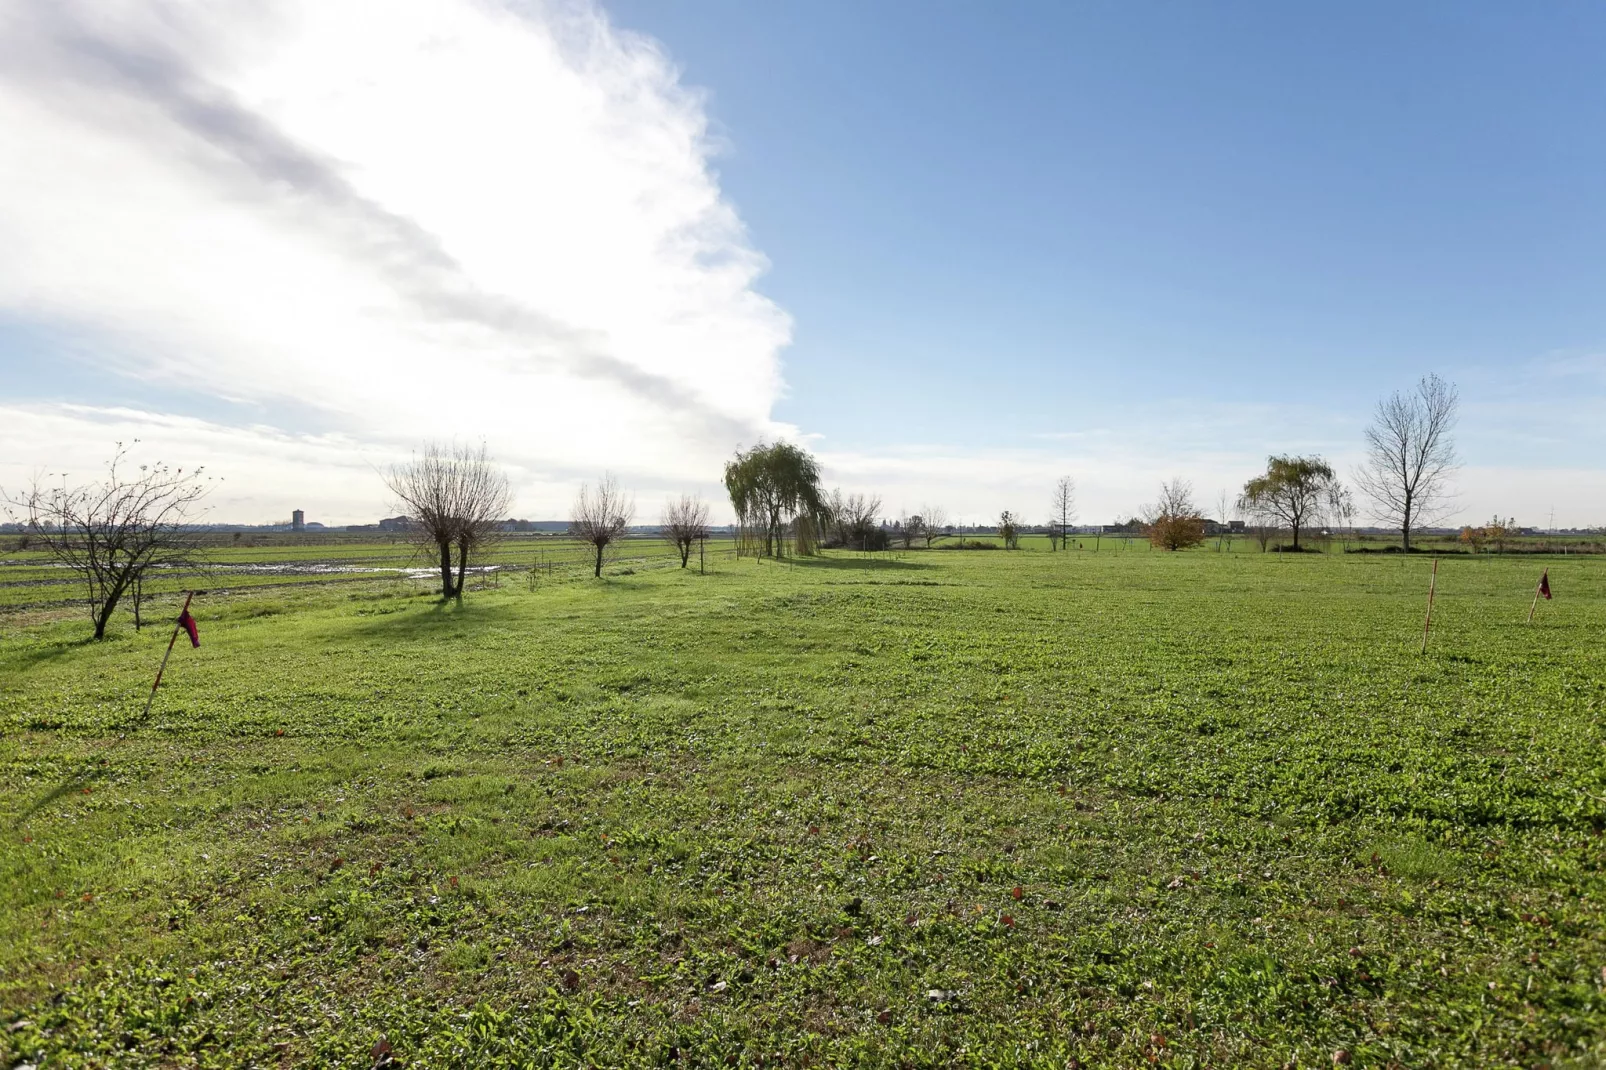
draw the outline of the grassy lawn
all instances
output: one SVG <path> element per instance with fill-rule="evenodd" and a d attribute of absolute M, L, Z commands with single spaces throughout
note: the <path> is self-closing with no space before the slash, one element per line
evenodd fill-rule
<path fill-rule="evenodd" d="M 1412 557 L 1124 552 L 1106 542 L 1103 553 L 914 552 L 873 565 L 852 554 L 792 565 L 723 560 L 707 577 L 668 568 L 485 589 L 444 608 L 396 579 L 286 587 L 197 600 L 203 647 L 178 649 L 149 721 L 138 717 L 167 634 L 158 628 L 84 644 L 84 621 L 0 620 L 0 1064 L 195 1065 L 1282 1066 L 1600 1066 L 1606 1052 L 1606 559 L 1446 559 L 1430 654 L 1418 657 L 1428 561 Z M 1540 567 L 1558 593 L 1531 628 L 1522 623 Z"/>

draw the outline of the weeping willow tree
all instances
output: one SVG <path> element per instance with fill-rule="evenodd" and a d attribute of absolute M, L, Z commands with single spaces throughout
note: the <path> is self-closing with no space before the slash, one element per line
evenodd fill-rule
<path fill-rule="evenodd" d="M 808 536 L 798 541 L 801 552 L 812 551 L 813 535 L 826 511 L 817 460 L 805 450 L 787 443 L 759 444 L 746 451 L 741 451 L 725 466 L 724 481 L 739 523 L 739 548 L 766 556 L 780 556 L 785 552 L 789 526 L 799 518 L 806 519 Z"/>

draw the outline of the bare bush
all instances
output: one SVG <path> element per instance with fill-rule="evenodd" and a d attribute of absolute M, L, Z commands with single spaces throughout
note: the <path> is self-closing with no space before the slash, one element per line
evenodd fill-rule
<path fill-rule="evenodd" d="M 1205 524 L 1192 497 L 1192 486 L 1187 480 L 1178 477 L 1162 484 L 1159 500 L 1144 508 L 1144 518 L 1151 544 L 1157 547 L 1173 551 L 1201 544 L 1204 540 Z"/>
<path fill-rule="evenodd" d="M 572 508 L 569 533 L 594 548 L 594 577 L 600 577 L 606 551 L 626 534 L 634 513 L 634 500 L 620 490 L 612 474 L 605 474 L 595 489 L 583 484 Z"/>
<path fill-rule="evenodd" d="M 391 466 L 385 483 L 412 524 L 408 532 L 415 540 L 438 555 L 442 598 L 462 598 L 464 579 L 471 556 L 485 552 L 490 542 L 498 536 L 510 506 L 511 492 L 508 478 L 491 459 L 484 443 L 476 447 L 430 443 L 407 464 Z"/>
<path fill-rule="evenodd" d="M 708 536 L 709 505 L 693 495 L 683 495 L 678 499 L 672 499 L 666 505 L 662 519 L 661 530 L 665 539 L 675 546 L 680 555 L 682 569 L 688 566 L 690 549 L 698 542 Z"/>
<path fill-rule="evenodd" d="M 59 484 L 47 485 L 38 477 L 18 498 L 5 497 L 7 514 L 27 526 L 27 537 L 62 565 L 76 573 L 86 587 L 85 601 L 97 640 L 104 637 L 109 620 L 124 596 L 142 590 L 144 580 L 153 569 L 201 568 L 204 563 L 191 525 L 210 486 L 200 467 L 188 472 L 159 463 L 138 466 L 134 475 L 128 471 L 127 449 L 119 442 L 102 480 L 72 487 L 63 474 Z"/>
<path fill-rule="evenodd" d="M 1402 395 L 1398 390 L 1380 402 L 1366 433 L 1367 458 L 1354 473 L 1354 482 L 1371 501 L 1375 518 L 1402 531 L 1404 549 L 1410 551 L 1412 531 L 1441 519 L 1451 508 L 1449 480 L 1459 466 L 1452 437 L 1460 400 L 1456 387 L 1432 373 L 1419 382 L 1413 395 Z"/>

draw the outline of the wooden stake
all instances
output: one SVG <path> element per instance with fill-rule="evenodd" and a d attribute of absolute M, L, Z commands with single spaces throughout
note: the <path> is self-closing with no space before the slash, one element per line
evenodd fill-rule
<path fill-rule="evenodd" d="M 1527 619 L 1527 623 L 1531 625 L 1544 584 L 1548 574 L 1548 570 L 1546 570 L 1536 587 L 1533 599 Z"/>
<path fill-rule="evenodd" d="M 186 600 L 179 616 L 175 621 L 172 635 L 152 687 L 142 718 L 148 717 L 154 698 L 181 626 L 179 622 L 187 611 L 193 597 L 193 591 L 187 593 Z"/>
<path fill-rule="evenodd" d="M 1438 559 L 1434 558 L 1430 583 L 1421 654 L 1425 654 L 1427 650 L 1430 625 L 1436 588 L 1436 579 L 1438 563 Z"/>

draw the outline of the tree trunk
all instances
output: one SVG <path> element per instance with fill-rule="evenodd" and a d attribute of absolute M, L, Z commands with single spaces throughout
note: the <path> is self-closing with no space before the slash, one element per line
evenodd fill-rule
<path fill-rule="evenodd" d="M 1300 533 L 1300 526 L 1297 522 L 1292 525 L 1292 548 L 1294 552 L 1298 552 L 1300 547 L 1299 539 Z"/>
<path fill-rule="evenodd" d="M 453 594 L 451 548 L 450 540 L 439 542 L 440 566 L 443 599 L 451 598 Z"/>
<path fill-rule="evenodd" d="M 689 554 L 691 543 L 689 540 L 680 545 L 682 567 L 683 569 L 687 567 L 689 559 Z"/>
<path fill-rule="evenodd" d="M 127 580 L 123 579 L 105 590 L 103 603 L 97 608 L 92 608 L 92 617 L 94 624 L 94 640 L 104 639 L 107 626 L 127 587 Z"/>
<path fill-rule="evenodd" d="M 1410 542 L 1412 511 L 1410 498 L 1407 494 L 1402 515 L 1402 526 L 1403 550 L 1408 553 L 1411 547 Z"/>
<path fill-rule="evenodd" d="M 466 542 L 460 539 L 458 545 L 458 561 L 455 585 L 453 591 L 453 596 L 460 600 L 463 592 L 468 554 L 468 546 Z"/>
<path fill-rule="evenodd" d="M 604 548 L 605 544 L 597 543 L 595 546 L 596 552 L 594 574 L 594 578 L 600 578 L 601 569 L 603 562 Z"/>

